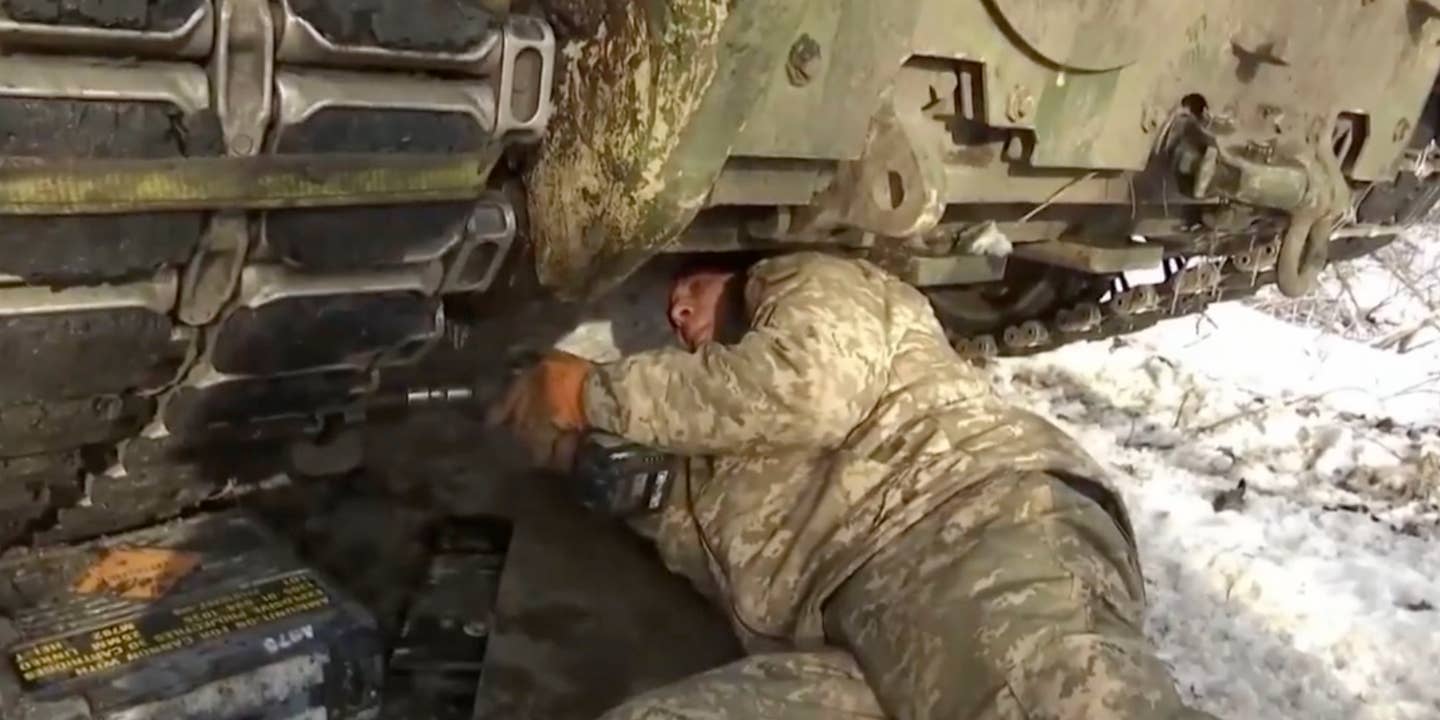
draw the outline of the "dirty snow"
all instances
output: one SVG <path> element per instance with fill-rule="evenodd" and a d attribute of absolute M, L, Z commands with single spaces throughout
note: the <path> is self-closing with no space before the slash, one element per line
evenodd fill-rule
<path fill-rule="evenodd" d="M 998 361 L 991 368 L 1001 393 L 1058 421 L 1110 467 L 1134 517 L 1151 602 L 1147 630 L 1187 698 L 1223 718 L 1304 718 L 1308 720 L 1435 720 L 1440 717 L 1440 343 L 1404 354 L 1373 348 L 1371 341 L 1393 330 L 1374 312 L 1365 333 L 1301 327 L 1250 306 L 1224 303 L 1200 317 L 1175 320 L 1125 338 L 1074 345 L 1038 357 Z M 599 360 L 647 347 L 664 334 L 662 274 L 615 293 L 596 315 L 619 320 L 590 322 L 559 345 Z M 1356 263 L 1347 282 L 1374 296 L 1393 278 L 1378 263 Z M 1399 298 L 1384 302 L 1394 326 L 1415 326 L 1415 302 Z M 1244 481 L 1247 489 L 1239 506 L 1216 512 L 1215 499 Z"/>
<path fill-rule="evenodd" d="M 994 369 L 1000 391 L 1060 422 L 1112 468 L 1136 523 L 1151 604 L 1147 630 L 1193 703 L 1224 718 L 1277 718 L 1399 720 L 1440 718 L 1440 353 L 1394 354 L 1322 331 L 1294 326 L 1247 306 L 1226 303 L 1199 317 L 1172 321 L 1127 338 L 1072 346 L 1038 357 L 998 362 Z M 1216 512 L 1215 499 L 1244 480 L 1247 488 L 1239 507 Z"/>
<path fill-rule="evenodd" d="M 1323 276 L 1318 291 L 1300 299 L 1283 298 L 1278 292 L 1267 292 L 1254 304 L 1272 314 L 1304 326 L 1324 328 L 1336 334 L 1405 353 L 1440 345 L 1440 318 L 1435 317 L 1440 304 L 1440 225 L 1428 225 L 1417 228 L 1371 256 L 1335 266 Z"/>

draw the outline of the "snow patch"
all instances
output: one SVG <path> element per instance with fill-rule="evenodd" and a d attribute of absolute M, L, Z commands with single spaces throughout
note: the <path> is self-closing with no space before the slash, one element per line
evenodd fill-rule
<path fill-rule="evenodd" d="M 991 368 L 1000 392 L 1055 419 L 1110 466 L 1134 517 L 1151 602 L 1146 630 L 1196 706 L 1226 718 L 1262 717 L 1409 720 L 1440 718 L 1440 431 L 1440 356 L 1394 354 L 1279 321 L 1247 306 L 1214 306 L 1205 318 L 1170 321 L 1128 338 L 1075 345 L 1041 356 L 996 362 Z M 1242 480 L 1246 488 L 1237 508 L 1216 501 L 1223 492 L 1235 496 Z"/>

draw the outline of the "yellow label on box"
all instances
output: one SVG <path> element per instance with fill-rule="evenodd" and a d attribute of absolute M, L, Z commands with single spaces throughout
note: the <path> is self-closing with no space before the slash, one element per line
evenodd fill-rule
<path fill-rule="evenodd" d="M 130 664 L 278 621 L 330 607 L 331 599 L 322 586 L 307 571 L 266 581 L 211 599 L 167 609 L 148 612 L 138 617 L 22 646 L 11 652 L 11 659 L 21 679 L 30 687 L 87 676 L 124 667 Z"/>

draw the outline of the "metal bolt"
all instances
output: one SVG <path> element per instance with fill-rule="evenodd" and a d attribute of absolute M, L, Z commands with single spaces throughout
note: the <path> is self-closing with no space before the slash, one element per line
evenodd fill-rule
<path fill-rule="evenodd" d="M 1142 110 L 1141 126 L 1142 132 L 1148 134 L 1153 132 L 1160 126 L 1160 113 L 1155 107 L 1147 107 Z"/>
<path fill-rule="evenodd" d="M 1048 341 L 1049 333 L 1045 326 L 1037 321 L 1027 321 L 1019 325 L 1007 327 L 1003 333 L 1003 339 L 1006 345 L 1013 349 L 1026 349 L 1038 346 Z"/>
<path fill-rule="evenodd" d="M 1035 99 L 1025 86 L 1016 86 L 1010 93 L 1007 104 L 1007 117 L 1013 122 L 1019 122 L 1029 118 L 1034 109 Z"/>
<path fill-rule="evenodd" d="M 802 34 L 791 47 L 786 68 L 788 78 L 792 85 L 799 87 L 808 84 L 818 71 L 822 53 L 821 46 L 814 38 L 807 34 Z"/>
<path fill-rule="evenodd" d="M 92 400 L 92 409 L 95 415 L 99 416 L 106 419 L 114 419 L 119 417 L 123 408 L 123 403 L 119 398 L 112 396 L 99 396 Z"/>
<path fill-rule="evenodd" d="M 974 357 L 986 359 L 996 357 L 999 352 L 998 342 L 992 335 L 981 335 L 962 341 L 959 349 L 964 353 Z"/>
<path fill-rule="evenodd" d="M 1406 118 L 1402 118 L 1396 125 L 1393 135 L 1394 142 L 1403 142 L 1410 136 L 1412 129 L 1410 121 Z"/>
<path fill-rule="evenodd" d="M 248 155 L 254 151 L 255 145 L 254 141 L 249 135 L 238 135 L 232 141 L 230 150 L 230 154 L 239 156 Z"/>

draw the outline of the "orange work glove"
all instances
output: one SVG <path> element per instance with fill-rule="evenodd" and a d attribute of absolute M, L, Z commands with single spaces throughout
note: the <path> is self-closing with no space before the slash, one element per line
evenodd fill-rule
<path fill-rule="evenodd" d="M 499 403 L 491 410 L 489 419 L 492 426 L 506 425 L 528 449 L 533 461 L 542 466 L 557 471 L 569 471 L 579 436 L 587 427 L 583 404 L 583 388 L 593 366 L 589 361 L 569 353 L 552 351 L 514 380 Z"/>

